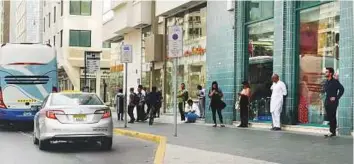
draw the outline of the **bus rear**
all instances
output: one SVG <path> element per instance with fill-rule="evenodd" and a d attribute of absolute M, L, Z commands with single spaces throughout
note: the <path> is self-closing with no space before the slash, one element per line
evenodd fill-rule
<path fill-rule="evenodd" d="M 0 49 L 0 122 L 13 122 L 32 121 L 37 111 L 35 110 L 31 110 L 31 106 L 37 106 L 42 104 L 42 103 L 49 93 L 57 91 L 57 62 L 55 49 L 49 45 L 37 44 L 4 44 Z"/>

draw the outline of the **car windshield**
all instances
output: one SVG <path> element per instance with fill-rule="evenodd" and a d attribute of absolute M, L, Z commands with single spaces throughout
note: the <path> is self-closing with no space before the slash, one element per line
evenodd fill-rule
<path fill-rule="evenodd" d="M 74 94 L 53 94 L 51 101 L 51 105 L 54 106 L 64 106 L 81 105 L 104 105 L 104 103 L 94 94 L 82 94 L 76 93 Z"/>

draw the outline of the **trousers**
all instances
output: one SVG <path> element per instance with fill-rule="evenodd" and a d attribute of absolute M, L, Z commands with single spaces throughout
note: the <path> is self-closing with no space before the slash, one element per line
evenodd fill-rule
<path fill-rule="evenodd" d="M 272 120 L 273 126 L 274 127 L 280 128 L 280 119 L 281 111 L 276 111 L 278 110 L 271 112 L 272 116 Z"/>
<path fill-rule="evenodd" d="M 338 103 L 329 103 L 325 105 L 326 115 L 327 113 L 327 118 L 329 122 L 330 126 L 330 131 L 332 134 L 336 134 L 337 122 L 336 115 Z"/>

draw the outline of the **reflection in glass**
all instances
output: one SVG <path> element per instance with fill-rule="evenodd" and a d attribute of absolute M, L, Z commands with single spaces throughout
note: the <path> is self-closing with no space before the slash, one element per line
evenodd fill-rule
<path fill-rule="evenodd" d="M 270 88 L 272 84 L 271 78 L 273 71 L 273 53 L 274 31 L 274 26 L 273 19 L 265 21 L 247 26 L 249 43 L 248 44 L 249 66 L 248 70 L 249 74 L 249 79 L 251 86 L 252 97 L 251 98 L 250 108 L 249 119 L 255 121 L 271 121 L 270 106 L 270 100 L 271 92 Z"/>
<path fill-rule="evenodd" d="M 324 94 L 322 93 L 322 89 L 324 81 L 324 69 L 327 67 L 333 67 L 338 73 L 339 46 L 338 48 L 339 36 L 339 2 L 334 2 L 328 3 L 319 6 L 300 11 L 300 48 L 299 52 L 300 64 L 299 93 L 298 122 L 302 124 L 323 124 L 325 112 L 324 107 Z"/>
<path fill-rule="evenodd" d="M 249 12 L 247 16 L 247 22 L 252 21 L 256 21 L 266 19 L 268 18 L 272 18 L 274 14 L 274 2 L 272 1 L 268 1 L 250 0 L 252 1 L 248 1 L 248 10 Z"/>
<path fill-rule="evenodd" d="M 189 93 L 189 97 L 194 100 L 198 100 L 197 95 L 197 85 L 202 85 L 204 88 L 206 74 L 205 69 L 205 64 L 206 60 L 205 56 L 206 50 L 206 16 L 207 12 L 206 3 L 191 9 L 186 13 L 180 13 L 173 17 L 167 19 L 167 27 L 178 25 L 183 27 L 183 57 L 178 59 L 178 67 L 177 78 L 178 88 L 180 83 L 185 83 L 187 89 Z M 172 97 L 173 93 L 172 77 L 174 76 L 172 60 L 168 59 L 167 63 L 166 82 L 166 96 L 167 112 L 172 112 L 173 106 L 173 101 Z M 167 30 L 168 33 L 168 27 Z"/>

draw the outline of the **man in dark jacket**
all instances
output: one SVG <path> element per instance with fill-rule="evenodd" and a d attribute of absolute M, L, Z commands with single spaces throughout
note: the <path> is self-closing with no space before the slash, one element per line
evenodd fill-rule
<path fill-rule="evenodd" d="M 341 83 L 337 80 L 333 78 L 334 73 L 334 69 L 329 67 L 330 68 L 326 68 L 326 77 L 327 79 L 324 85 L 324 92 L 326 93 L 325 102 L 325 108 L 327 116 L 328 121 L 329 119 L 330 129 L 330 133 L 332 134 L 326 135 L 324 136 L 328 137 L 331 137 L 336 136 L 336 132 L 337 122 L 336 115 L 337 109 L 339 102 L 339 100 L 344 93 L 344 88 Z"/>
<path fill-rule="evenodd" d="M 152 90 L 146 97 L 146 102 L 151 108 L 152 116 L 156 116 L 156 112 L 158 111 L 157 107 L 158 109 L 159 102 L 161 98 L 160 99 L 160 95 L 157 91 L 157 89 L 154 85 L 152 88 Z M 148 115 L 147 115 L 145 119 L 146 119 L 150 116 Z M 146 113 L 148 114 L 150 113 Z"/>

